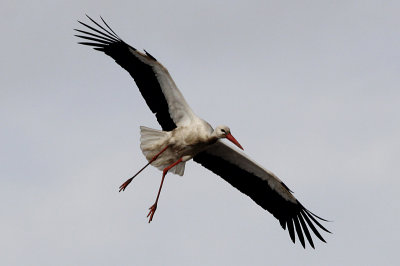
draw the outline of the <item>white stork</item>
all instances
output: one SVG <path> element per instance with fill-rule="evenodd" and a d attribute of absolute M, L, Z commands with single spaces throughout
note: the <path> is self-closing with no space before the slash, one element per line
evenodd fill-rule
<path fill-rule="evenodd" d="M 260 206 L 274 215 L 279 221 L 284 230 L 288 228 L 290 237 L 295 243 L 295 231 L 303 247 L 305 247 L 304 234 L 310 244 L 314 249 L 314 244 L 309 229 L 323 242 L 326 242 L 316 228 L 318 227 L 325 231 L 330 233 L 317 219 L 326 221 L 308 210 L 295 198 L 289 188 L 277 177 L 271 172 L 262 167 L 238 150 L 234 149 L 223 143 L 220 139 L 226 138 L 243 150 L 241 146 L 231 134 L 228 126 L 219 126 L 214 130 L 209 123 L 195 115 L 176 86 L 167 69 L 146 51 L 142 53 L 124 42 L 107 24 L 101 17 L 104 27 L 89 17 L 88 18 L 95 24 L 90 26 L 82 22 L 77 21 L 92 32 L 75 29 L 83 35 L 74 35 L 87 40 L 78 44 L 93 46 L 95 50 L 101 51 L 111 57 L 133 77 L 139 89 L 147 104 L 156 117 L 163 130 L 159 130 L 141 127 L 141 149 L 149 163 L 119 187 L 120 191 L 125 189 L 135 176 L 150 164 L 164 171 L 155 203 L 151 207 L 148 215 L 150 223 L 156 210 L 159 197 L 165 175 L 169 171 L 179 175 L 183 175 L 186 161 L 192 159 L 221 177 L 237 189 L 251 198 Z"/>

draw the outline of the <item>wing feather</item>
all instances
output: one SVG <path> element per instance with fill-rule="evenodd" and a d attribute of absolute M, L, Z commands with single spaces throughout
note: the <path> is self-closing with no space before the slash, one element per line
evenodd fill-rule
<path fill-rule="evenodd" d="M 314 246 L 312 238 L 310 233 L 304 221 L 302 214 L 300 215 L 298 215 L 299 220 L 303 230 L 306 236 L 308 241 L 312 248 L 313 247 L 314 249 Z"/>
<path fill-rule="evenodd" d="M 301 228 L 297 217 L 296 216 L 293 220 L 296 230 L 298 236 L 301 243 L 304 248 L 305 246 L 305 245 L 303 233 Z"/>
<path fill-rule="evenodd" d="M 268 211 L 278 219 L 283 229 L 287 228 L 292 241 L 295 242 L 296 233 L 303 247 L 305 247 L 305 241 L 304 234 L 311 247 L 315 248 L 309 231 L 307 225 L 320 240 L 325 241 L 317 230 L 315 225 L 327 232 L 330 232 L 315 219 L 325 220 L 315 215 L 306 209 L 302 205 L 283 182 L 271 172 L 261 167 L 241 152 L 225 144 L 221 141 L 219 141 L 193 158 L 197 162 L 221 177 L 237 189 L 251 198 L 260 206 Z"/>
<path fill-rule="evenodd" d="M 83 42 L 79 42 L 80 44 L 94 47 L 95 50 L 101 51 L 113 58 L 119 65 L 129 72 L 134 79 L 139 89 L 147 104 L 156 117 L 163 130 L 168 131 L 172 130 L 178 126 L 186 125 L 197 118 L 189 106 L 170 75 L 167 69 L 152 56 L 148 52 L 142 53 L 124 42 L 109 26 L 105 21 L 101 18 L 105 26 L 104 27 L 88 16 L 88 17 L 94 24 L 93 26 L 77 21 L 82 25 L 93 32 L 76 29 L 75 30 L 81 34 L 75 36 L 88 41 Z"/>

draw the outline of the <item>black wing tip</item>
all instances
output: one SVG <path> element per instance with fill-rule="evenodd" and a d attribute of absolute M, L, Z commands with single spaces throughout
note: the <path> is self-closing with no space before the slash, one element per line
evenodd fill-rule
<path fill-rule="evenodd" d="M 90 30 L 88 31 L 81 30 L 76 28 L 73 30 L 85 35 L 73 35 L 82 39 L 90 40 L 94 42 L 100 44 L 97 46 L 101 46 L 105 47 L 112 44 L 117 43 L 124 43 L 120 37 L 113 31 L 101 16 L 100 17 L 104 24 L 103 26 L 90 17 L 89 15 L 85 14 L 88 19 L 95 25 L 91 26 L 79 20 L 76 21 L 85 27 Z M 78 43 L 80 44 L 89 45 L 86 43 Z M 91 45 L 94 46 L 96 45 Z"/>
<path fill-rule="evenodd" d="M 312 215 L 320 220 L 324 221 L 325 222 L 333 222 L 333 221 L 325 219 L 315 214 L 307 209 L 303 207 L 307 213 L 311 214 Z"/>
<path fill-rule="evenodd" d="M 73 30 L 83 34 L 84 35 L 73 35 L 80 38 L 93 41 L 102 44 L 103 49 L 95 49 L 101 51 L 106 52 L 107 47 L 115 45 L 122 45 L 126 46 L 130 48 L 134 51 L 138 50 L 124 42 L 106 22 L 101 15 L 100 18 L 104 25 L 102 25 L 96 21 L 86 14 L 87 18 L 95 25 L 89 25 L 79 20 L 76 20 L 87 29 L 90 29 L 86 31 L 78 29 Z M 153 56 L 146 52 L 147 55 L 154 60 L 157 61 Z M 89 44 L 84 44 L 87 45 Z"/>
<path fill-rule="evenodd" d="M 302 230 L 300 226 L 298 218 L 297 217 L 293 219 L 295 227 L 297 234 L 298 237 L 304 249 L 305 247 L 305 242 Z"/>
<path fill-rule="evenodd" d="M 295 243 L 295 236 L 296 234 L 303 248 L 306 248 L 305 239 L 307 239 L 307 241 L 312 248 L 315 249 L 314 243 L 311 235 L 309 229 L 313 232 L 315 236 L 323 242 L 326 243 L 325 239 L 321 235 L 318 231 L 317 227 L 328 233 L 332 233 L 323 226 L 318 220 L 326 222 L 331 222 L 321 217 L 316 215 L 304 207 L 298 202 L 299 206 L 299 210 L 295 216 L 287 217 L 279 220 L 280 224 L 285 231 L 287 226 L 289 233 L 289 235 L 293 243 Z"/>
<path fill-rule="evenodd" d="M 328 233 L 333 233 L 331 232 L 327 229 L 320 223 L 319 223 L 317 219 L 318 219 L 325 222 L 332 222 L 328 220 L 327 220 L 316 215 L 310 211 L 308 209 L 304 208 L 304 212 L 306 212 L 311 219 L 323 230 Z"/>

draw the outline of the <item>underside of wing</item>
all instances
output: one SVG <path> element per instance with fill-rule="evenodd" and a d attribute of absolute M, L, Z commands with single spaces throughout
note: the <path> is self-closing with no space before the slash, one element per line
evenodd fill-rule
<path fill-rule="evenodd" d="M 330 232 L 320 224 L 319 220 L 325 220 L 315 215 L 300 204 L 285 184 L 281 181 L 272 173 L 262 168 L 239 151 L 233 149 L 219 140 L 217 143 L 195 156 L 194 160 L 221 177 L 237 189 L 251 198 L 259 205 L 277 218 L 284 229 L 288 228 L 289 234 L 294 243 L 296 233 L 303 247 L 305 247 L 305 237 L 314 249 L 314 245 L 309 228 L 321 241 L 326 242 L 316 228 L 318 227 L 327 232 Z"/>
<path fill-rule="evenodd" d="M 137 50 L 123 41 L 108 25 L 101 17 L 104 26 L 88 17 L 94 25 L 93 26 L 77 21 L 86 28 L 86 30 L 74 29 L 81 34 L 76 35 L 86 41 L 78 43 L 91 46 L 96 50 L 101 51 L 113 58 L 119 65 L 129 72 L 134 79 L 141 93 L 147 104 L 156 117 L 163 130 L 168 131 L 172 130 L 178 126 L 189 122 L 195 116 L 176 86 L 167 69 L 163 66 L 151 55 L 147 52 L 143 53 Z"/>

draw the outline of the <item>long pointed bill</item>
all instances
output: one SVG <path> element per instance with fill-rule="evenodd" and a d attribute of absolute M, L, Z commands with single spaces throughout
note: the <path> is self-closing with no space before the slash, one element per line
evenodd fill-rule
<path fill-rule="evenodd" d="M 243 150 L 244 150 L 243 148 L 235 138 L 234 138 L 230 133 L 226 135 L 226 138 L 233 143 L 238 147 Z"/>

